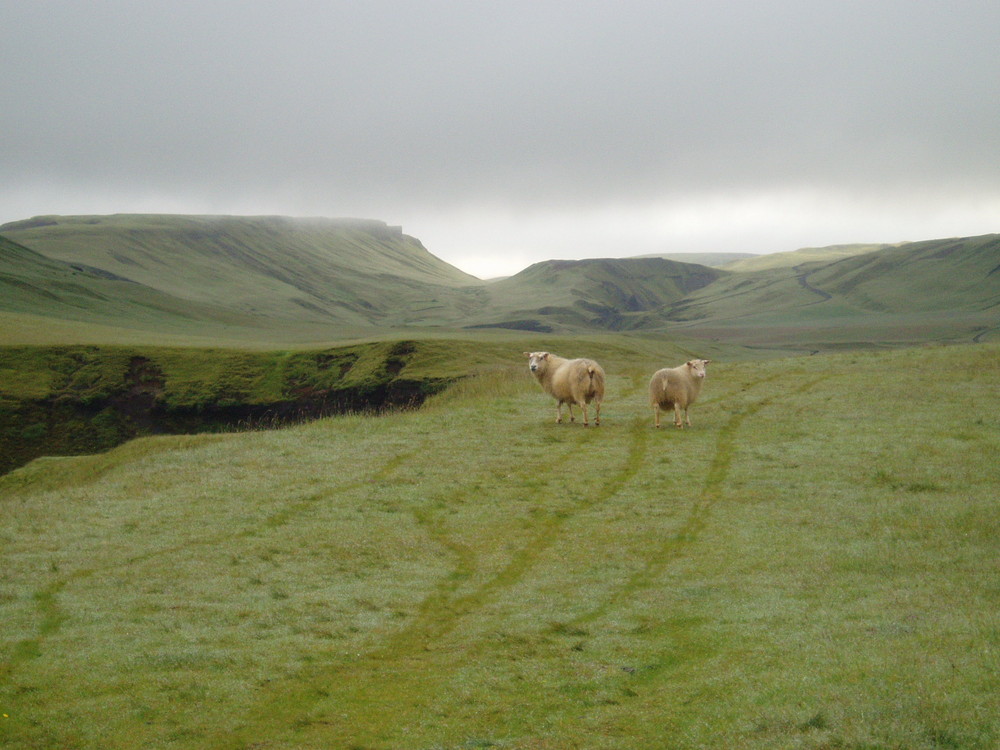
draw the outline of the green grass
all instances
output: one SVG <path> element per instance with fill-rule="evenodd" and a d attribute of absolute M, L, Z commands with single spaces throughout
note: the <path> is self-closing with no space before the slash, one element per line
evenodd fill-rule
<path fill-rule="evenodd" d="M 213 432 L 273 427 L 336 413 L 413 407 L 462 377 L 520 359 L 522 351 L 554 346 L 556 351 L 585 351 L 609 363 L 688 357 L 700 350 L 717 357 L 723 350 L 716 346 L 694 349 L 643 338 L 596 336 L 586 339 L 534 338 L 493 330 L 477 340 L 455 336 L 398 340 L 376 340 L 333 347 L 271 350 L 149 346 L 0 346 L 0 475 L 42 455 L 75 455 L 105 451 L 129 439 L 148 434 Z"/>
<path fill-rule="evenodd" d="M 229 393 L 238 396 L 243 404 L 268 403 L 289 397 L 299 383 L 316 388 L 353 389 L 383 385 L 392 377 L 431 383 L 456 380 L 479 370 L 521 359 L 521 352 L 546 347 L 575 356 L 574 350 L 586 350 L 616 365 L 640 358 L 652 362 L 663 356 L 683 357 L 700 351 L 717 355 L 725 350 L 731 358 L 746 354 L 734 349 L 680 340 L 670 343 L 638 337 L 597 335 L 589 337 L 537 337 L 498 331 L 475 338 L 459 335 L 409 340 L 374 340 L 319 349 L 297 348 L 274 350 L 149 346 L 0 346 L 0 405 L 6 400 L 73 400 L 89 403 L 125 388 L 130 363 L 141 359 L 162 378 L 161 403 L 166 407 L 201 407 L 222 404 Z"/>
<path fill-rule="evenodd" d="M 0 479 L 0 744 L 7 748 L 796 748 L 874 750 L 996 747 L 1000 742 L 1000 588 L 997 565 L 1000 542 L 1000 349 L 986 345 L 713 364 L 690 430 L 654 429 L 644 394 L 652 360 L 608 353 L 609 392 L 600 429 L 553 424 L 552 405 L 520 364 L 486 368 L 414 411 L 383 418 L 345 416 L 279 431 L 141 439 L 100 456 L 40 459 Z"/>

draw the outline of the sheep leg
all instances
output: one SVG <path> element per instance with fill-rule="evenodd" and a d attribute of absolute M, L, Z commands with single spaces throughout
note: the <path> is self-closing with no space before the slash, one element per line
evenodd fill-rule
<path fill-rule="evenodd" d="M 659 404 L 653 404 L 654 424 L 655 428 L 659 429 L 661 426 L 660 422 L 660 418 L 661 410 Z"/>
<path fill-rule="evenodd" d="M 584 427 L 590 426 L 589 425 L 587 403 L 585 402 L 578 404 L 583 412 L 583 423 Z"/>
<path fill-rule="evenodd" d="M 601 401 L 596 402 L 595 426 L 600 426 L 600 419 Z"/>
<path fill-rule="evenodd" d="M 557 414 L 556 423 L 558 424 L 562 422 L 562 415 L 561 410 L 563 405 L 561 401 L 557 401 Z"/>
<path fill-rule="evenodd" d="M 567 402 L 570 418 L 570 422 L 575 422 L 575 416 L 573 410 L 573 402 Z"/>
<path fill-rule="evenodd" d="M 681 417 L 681 408 L 679 404 L 675 403 L 674 406 L 674 423 L 677 428 L 683 428 L 683 425 Z"/>

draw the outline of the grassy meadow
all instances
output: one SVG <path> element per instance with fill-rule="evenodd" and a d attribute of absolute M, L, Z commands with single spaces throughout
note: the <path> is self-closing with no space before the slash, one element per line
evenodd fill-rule
<path fill-rule="evenodd" d="M 688 430 L 654 429 L 644 390 L 653 369 L 681 363 L 684 355 L 608 354 L 609 391 L 600 428 L 554 423 L 554 403 L 531 379 L 517 349 L 508 364 L 486 367 L 413 411 L 380 417 L 349 415 L 275 431 L 143 438 L 100 455 L 41 459 L 0 478 L 0 746 L 7 748 L 431 749 L 798 748 L 863 750 L 997 748 L 1000 738 L 1000 345 L 985 344 L 747 361 L 715 361 Z"/>

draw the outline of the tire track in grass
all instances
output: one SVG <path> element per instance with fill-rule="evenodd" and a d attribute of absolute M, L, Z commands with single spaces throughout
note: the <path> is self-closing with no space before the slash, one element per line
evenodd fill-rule
<path fill-rule="evenodd" d="M 348 492 L 378 481 L 394 472 L 400 464 L 419 453 L 419 448 L 396 455 L 390 459 L 372 476 L 351 481 L 291 503 L 252 526 L 236 531 L 200 538 L 134 555 L 120 562 L 77 570 L 50 583 L 32 594 L 39 623 L 35 635 L 18 641 L 12 646 L 10 656 L 0 667 L 0 681 L 8 681 L 22 663 L 41 657 L 44 640 L 58 632 L 69 616 L 59 604 L 58 596 L 70 583 L 87 579 L 96 574 L 106 573 L 199 547 L 211 547 L 236 540 L 257 536 L 263 531 L 280 527 L 333 493 Z"/>
<path fill-rule="evenodd" d="M 436 604 L 430 611 L 436 613 L 447 610 L 448 618 L 443 622 L 428 622 L 429 627 L 390 643 L 372 658 L 383 659 L 408 654 L 414 667 L 420 664 L 419 649 L 430 650 L 434 641 L 444 637 L 458 626 L 461 618 L 474 614 L 501 592 L 519 583 L 533 566 L 537 564 L 558 539 L 561 528 L 573 517 L 612 498 L 631 480 L 642 467 L 647 443 L 647 431 L 633 429 L 637 421 L 633 423 L 624 464 L 603 483 L 595 494 L 574 506 L 571 514 L 552 513 L 535 526 L 532 535 L 505 566 L 491 579 L 472 592 L 443 601 L 438 609 Z M 461 659 L 445 652 L 450 664 L 436 669 L 433 680 L 418 669 L 409 671 L 413 692 L 423 699 L 412 700 L 405 708 L 393 703 L 392 697 L 399 694 L 400 683 L 389 686 L 383 681 L 376 681 L 367 686 L 361 701 L 363 706 L 378 705 L 393 709 L 391 725 L 385 714 L 368 710 L 362 715 L 363 723 L 355 724 L 350 734 L 337 736 L 337 740 L 353 742 L 366 738 L 376 742 L 385 742 L 429 708 L 436 693 L 434 686 L 446 682 L 449 676 L 464 666 L 476 654 L 473 648 L 471 653 L 464 653 Z M 557 465 L 574 454 L 576 450 L 570 449 L 563 458 L 551 463 Z M 329 733 L 323 732 L 323 740 L 330 741 Z"/>
<path fill-rule="evenodd" d="M 496 575 L 469 593 L 457 594 L 460 587 L 475 575 L 478 566 L 474 550 L 455 540 L 437 513 L 426 508 L 414 509 L 414 517 L 432 541 L 448 551 L 454 558 L 456 566 L 435 585 L 403 627 L 386 635 L 381 644 L 346 661 L 337 656 L 327 664 L 310 666 L 279 684 L 268 685 L 269 692 L 249 714 L 255 719 L 218 740 L 212 747 L 239 748 L 285 746 L 286 734 L 294 732 L 294 744 L 306 742 L 307 736 L 317 735 L 316 746 L 355 747 L 362 737 L 375 737 L 382 729 L 399 727 L 401 715 L 413 715 L 422 708 L 420 699 L 433 695 L 433 685 L 446 678 L 447 668 L 426 669 L 422 666 L 450 655 L 435 648 L 465 617 L 484 603 L 491 592 L 517 579 L 527 566 L 528 550 L 542 541 L 559 519 L 550 515 L 536 526 L 533 536 Z M 544 462 L 535 462 L 529 471 L 551 471 L 596 436 L 592 429 L 557 453 L 550 453 Z M 444 506 L 468 493 L 465 486 L 458 486 L 440 500 Z M 274 715 L 288 716 L 276 738 Z M 261 741 L 263 733 L 275 737 L 274 743 Z M 335 703 L 334 716 L 322 706 Z"/>
<path fill-rule="evenodd" d="M 639 597 L 642 590 L 654 587 L 670 565 L 681 557 L 689 546 L 696 543 L 708 523 L 712 507 L 721 500 L 735 453 L 740 444 L 739 432 L 745 420 L 771 405 L 778 396 L 765 396 L 733 415 L 719 431 L 714 453 L 695 501 L 681 527 L 650 554 L 643 565 L 635 570 L 627 580 L 598 606 L 566 623 L 562 629 L 576 637 L 587 634 L 587 626 L 613 612 L 623 601 Z M 668 618 L 662 622 L 663 631 L 669 638 L 671 650 L 681 649 L 691 659 L 709 652 L 694 631 L 698 623 L 687 618 Z M 589 715 L 607 709 L 600 704 L 582 705 L 574 711 L 568 711 L 559 723 L 579 726 Z M 794 389 L 794 393 L 803 393 L 832 376 L 826 375 L 809 381 Z M 630 709 L 628 700 L 622 700 L 622 708 L 616 712 L 620 720 L 627 723 Z M 752 383 L 745 390 L 765 384 L 778 378 L 774 376 Z M 636 675 L 636 668 L 621 666 L 621 675 Z M 625 686 L 623 695 L 633 697 L 638 695 L 633 687 Z M 668 656 L 658 662 L 664 664 L 676 663 L 676 657 Z M 651 677 L 656 671 L 645 673 Z M 647 668 L 656 670 L 652 664 Z"/>
<path fill-rule="evenodd" d="M 745 420 L 771 405 L 778 396 L 766 396 L 732 415 L 719 432 L 713 456 L 698 495 L 681 527 L 658 547 L 640 568 L 636 569 L 624 584 L 598 607 L 573 619 L 569 624 L 577 629 L 603 616 L 622 601 L 635 595 L 637 591 L 652 586 L 670 564 L 682 555 L 686 547 L 696 542 L 707 523 L 712 507 L 721 499 L 724 485 L 727 480 L 735 451 L 739 444 L 738 433 Z M 806 382 L 791 392 L 798 394 L 806 392 L 831 376 L 827 375 Z M 766 384 L 780 377 L 776 375 L 751 384 L 748 389 Z"/>
<path fill-rule="evenodd" d="M 576 503 L 569 512 L 550 513 L 536 525 L 530 538 L 495 577 L 470 594 L 460 597 L 457 602 L 475 605 L 498 589 L 507 588 L 522 579 L 525 573 L 533 567 L 558 538 L 560 529 L 573 517 L 605 502 L 619 492 L 635 475 L 641 467 L 646 448 L 646 433 L 633 428 L 630 432 L 630 441 L 623 465 L 603 483 L 595 494 Z M 569 456 L 576 451 L 570 450 Z M 564 459 L 553 463 L 562 463 Z"/>
<path fill-rule="evenodd" d="M 554 541 L 554 533 L 569 517 L 565 513 L 546 513 L 533 527 L 533 534 L 511 557 L 510 561 L 493 576 L 468 593 L 456 595 L 458 588 L 475 574 L 477 567 L 474 552 L 466 545 L 456 541 L 438 514 L 425 508 L 418 508 L 414 510 L 414 517 L 431 539 L 454 556 L 458 563 L 447 581 L 442 582 L 420 607 L 422 613 L 433 611 L 439 602 L 445 601 L 449 610 L 454 615 L 449 626 L 436 635 L 443 635 L 454 627 L 461 616 L 473 610 L 495 590 L 508 586 L 519 579 Z M 579 440 L 567 445 L 562 451 L 532 465 L 530 472 L 550 472 L 577 452 L 579 447 L 596 440 L 597 428 L 582 434 Z M 446 495 L 441 502 L 444 507 L 468 494 L 465 486 L 459 486 Z M 411 629 L 418 628 L 418 622 L 411 625 Z"/>
<path fill-rule="evenodd" d="M 8 680 L 21 663 L 40 657 L 42 653 L 42 645 L 45 639 L 60 629 L 67 616 L 59 607 L 57 598 L 62 589 L 73 579 L 90 575 L 92 571 L 86 570 L 56 581 L 34 593 L 33 598 L 39 618 L 39 623 L 36 636 L 23 639 L 13 645 L 8 661 L 0 665 L 0 682 Z"/>
<path fill-rule="evenodd" d="M 71 583 L 87 579 L 95 575 L 129 568 L 137 564 L 201 547 L 214 547 L 236 540 L 253 537 L 284 525 L 330 496 L 354 491 L 385 480 L 414 458 L 423 456 L 423 445 L 397 454 L 386 461 L 372 474 L 326 489 L 290 503 L 250 526 L 235 531 L 203 537 L 133 555 L 120 562 L 80 569 L 57 579 L 32 594 L 39 623 L 34 635 L 22 639 L 13 645 L 8 658 L 0 666 L 0 680 L 7 682 L 21 665 L 42 655 L 45 640 L 59 632 L 70 616 L 59 603 L 59 596 Z M 469 576 L 474 568 L 469 552 L 440 534 L 435 539 L 459 559 L 458 570 L 451 577 L 455 582 L 442 585 L 443 593 L 431 594 L 420 609 L 426 613 L 447 599 L 448 592 L 459 584 L 461 579 Z"/>
<path fill-rule="evenodd" d="M 509 562 L 493 577 L 471 592 L 452 598 L 448 603 L 456 618 L 481 606 L 494 591 L 509 587 L 523 578 L 525 574 L 555 542 L 560 528 L 573 516 L 603 503 L 618 493 L 623 486 L 629 482 L 642 467 L 646 449 L 647 433 L 634 429 L 639 420 L 635 420 L 630 431 L 630 442 L 624 464 L 604 483 L 595 495 L 575 504 L 571 513 L 559 512 L 549 513 L 533 526 L 532 536 L 512 556 Z M 466 546 L 453 541 L 445 528 L 428 513 L 417 510 L 418 519 L 435 541 L 453 553 L 460 562 L 458 569 L 460 576 L 462 571 L 470 578 L 475 566 L 468 562 L 475 556 Z M 532 468 L 532 471 L 551 471 L 573 456 L 581 445 L 594 441 L 604 428 L 596 428 L 587 431 L 580 441 L 569 446 L 560 453 Z M 465 495 L 464 487 L 453 492 L 454 497 Z M 445 586 L 453 592 L 459 587 L 456 583 Z"/>
<path fill-rule="evenodd" d="M 389 635 L 383 645 L 346 663 L 340 660 L 296 676 L 252 713 L 270 718 L 282 711 L 289 715 L 294 741 L 284 732 L 272 744 L 263 741 L 256 727 L 266 722 L 251 722 L 218 742 L 217 747 L 239 748 L 281 746 L 288 740 L 300 746 L 333 747 L 365 747 L 365 742 L 383 743 L 429 709 L 439 687 L 468 662 L 470 653 L 455 654 L 440 644 L 467 617 L 479 611 L 499 593 L 519 583 L 558 538 L 560 530 L 569 519 L 614 497 L 641 469 L 647 448 L 648 431 L 636 429 L 641 420 L 635 419 L 623 464 L 590 496 L 575 504 L 570 513 L 551 512 L 532 526 L 531 535 L 494 576 L 468 593 L 457 593 L 461 585 L 476 572 L 475 553 L 466 546 L 454 541 L 442 521 L 429 511 L 418 511 L 418 520 L 433 540 L 453 554 L 457 564 L 452 574 L 437 584 L 405 627 Z M 551 471 L 577 453 L 580 445 L 593 442 L 606 428 L 591 430 L 543 463 L 532 466 L 531 471 Z M 464 488 L 454 490 L 454 497 L 465 493 Z M 273 720 L 267 719 L 267 727 L 274 727 Z"/>

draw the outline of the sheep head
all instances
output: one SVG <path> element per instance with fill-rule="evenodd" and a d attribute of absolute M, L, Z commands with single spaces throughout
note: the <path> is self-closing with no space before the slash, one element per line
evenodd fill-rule
<path fill-rule="evenodd" d="M 534 373 L 543 367 L 543 363 L 546 363 L 551 353 L 542 351 L 543 352 L 524 352 L 524 355 L 528 357 L 529 361 L 529 370 Z"/>
<path fill-rule="evenodd" d="M 691 375 L 694 377 L 701 379 L 705 378 L 707 374 L 705 366 L 712 361 L 711 360 L 705 359 L 695 359 L 687 362 L 686 364 Z"/>

